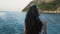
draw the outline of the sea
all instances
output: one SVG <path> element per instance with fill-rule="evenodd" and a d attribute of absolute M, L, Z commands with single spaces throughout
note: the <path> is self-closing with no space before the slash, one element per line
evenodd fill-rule
<path fill-rule="evenodd" d="M 18 12 L 6 11 L 0 11 L 0 34 L 24 34 L 24 22 L 25 24 L 24 20 L 25 22 L 26 13 L 28 12 Z M 40 14 L 39 18 L 42 20 L 43 18 L 46 22 L 46 30 L 47 34 L 60 34 L 60 14 Z"/>

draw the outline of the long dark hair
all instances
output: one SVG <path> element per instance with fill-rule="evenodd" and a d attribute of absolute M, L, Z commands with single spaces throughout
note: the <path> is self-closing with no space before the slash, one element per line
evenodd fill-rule
<path fill-rule="evenodd" d="M 25 20 L 26 30 L 26 34 L 39 34 L 39 32 L 41 32 L 42 25 L 43 25 L 40 19 L 39 20 L 39 15 L 38 10 L 36 6 L 37 5 L 32 5 L 34 6 L 31 6 L 27 13 Z"/>

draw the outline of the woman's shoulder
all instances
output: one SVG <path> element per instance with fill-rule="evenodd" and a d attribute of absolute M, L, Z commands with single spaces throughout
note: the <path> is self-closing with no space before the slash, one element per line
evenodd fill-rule
<path fill-rule="evenodd" d="M 41 20 L 43 24 L 43 26 L 40 34 L 46 34 L 46 20 L 44 19 Z"/>
<path fill-rule="evenodd" d="M 45 19 L 41 19 L 41 22 L 44 24 L 46 24 L 46 20 Z"/>

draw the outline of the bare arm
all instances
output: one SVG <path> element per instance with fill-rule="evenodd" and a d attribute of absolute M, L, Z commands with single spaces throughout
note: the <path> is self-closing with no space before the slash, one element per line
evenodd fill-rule
<path fill-rule="evenodd" d="M 26 25 L 24 23 L 24 34 L 26 34 Z"/>
<path fill-rule="evenodd" d="M 41 21 L 43 22 L 44 32 L 44 34 L 46 34 L 46 21 L 45 20 Z"/>

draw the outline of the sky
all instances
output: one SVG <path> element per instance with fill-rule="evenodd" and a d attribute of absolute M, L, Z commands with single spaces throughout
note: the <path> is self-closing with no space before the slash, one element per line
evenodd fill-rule
<path fill-rule="evenodd" d="M 24 9 L 32 0 L 0 0 L 0 11 L 17 11 L 21 12 L 23 8 Z"/>

